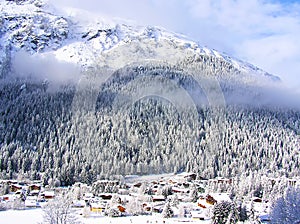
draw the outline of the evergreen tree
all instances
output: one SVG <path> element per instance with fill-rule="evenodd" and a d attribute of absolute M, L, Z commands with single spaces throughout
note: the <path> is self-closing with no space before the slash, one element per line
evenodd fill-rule
<path fill-rule="evenodd" d="M 121 215 L 121 213 L 118 208 L 112 207 L 109 208 L 107 213 L 109 217 L 120 217 Z"/>
<path fill-rule="evenodd" d="M 177 207 L 179 204 L 179 200 L 177 194 L 175 194 L 171 199 L 171 205 L 175 207 Z"/>
<path fill-rule="evenodd" d="M 168 185 L 167 185 L 163 187 L 162 190 L 161 194 L 166 198 L 170 195 L 172 195 L 172 187 Z"/>
<path fill-rule="evenodd" d="M 248 218 L 248 212 L 246 206 L 241 203 L 239 203 L 238 208 L 237 207 L 239 217 L 239 221 L 244 222 L 247 220 L 248 220 L 249 216 Z"/>
<path fill-rule="evenodd" d="M 212 213 L 213 213 L 212 219 L 213 223 L 214 224 L 230 224 L 237 223 L 238 219 L 238 216 L 237 211 L 233 203 L 231 202 L 225 201 L 221 201 L 221 202 L 214 205 Z"/>
<path fill-rule="evenodd" d="M 174 213 L 171 207 L 170 202 L 167 202 L 164 207 L 162 213 L 162 217 L 165 218 L 169 218 L 173 217 Z"/>

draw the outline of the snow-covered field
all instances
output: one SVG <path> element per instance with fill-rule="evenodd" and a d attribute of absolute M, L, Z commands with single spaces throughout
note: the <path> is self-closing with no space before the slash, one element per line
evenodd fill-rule
<path fill-rule="evenodd" d="M 0 217 L 1 223 L 10 223 L 15 224 L 19 223 L 26 224 L 33 224 L 42 223 L 43 217 L 43 213 L 41 209 L 30 209 L 28 210 L 13 210 L 1 211 L 0 213 Z"/>
<path fill-rule="evenodd" d="M 105 223 L 106 224 L 141 224 L 158 223 L 156 224 L 164 223 L 168 224 L 175 223 L 184 223 L 188 222 L 193 223 L 209 223 L 209 221 L 205 221 L 193 220 L 191 218 L 179 219 L 176 218 L 166 219 L 161 218 L 159 215 L 147 216 L 133 216 L 114 218 L 98 215 L 100 216 L 92 216 L 88 218 L 85 218 L 78 216 L 78 221 L 79 221 L 85 224 Z M 5 223 L 16 224 L 20 223 L 25 224 L 37 224 L 43 222 L 43 213 L 42 209 L 38 208 L 37 209 L 17 210 L 9 210 L 0 212 L 0 223 Z"/>

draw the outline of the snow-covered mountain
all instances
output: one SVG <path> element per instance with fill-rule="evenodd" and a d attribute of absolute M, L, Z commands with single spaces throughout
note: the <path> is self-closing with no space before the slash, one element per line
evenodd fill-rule
<path fill-rule="evenodd" d="M 1 51 L 0 60 L 0 76 L 4 77 L 10 69 L 12 71 L 14 61 L 19 51 L 26 52 L 33 56 L 45 58 L 50 57 L 54 58 L 59 62 L 65 62 L 74 64 L 79 67 L 81 71 L 90 66 L 107 66 L 113 69 L 118 69 L 129 64 L 137 63 L 142 64 L 147 61 L 152 60 L 159 61 L 163 63 L 174 64 L 181 62 L 193 64 L 197 65 L 202 64 L 212 70 L 211 74 L 222 77 L 238 73 L 240 74 L 233 79 L 242 79 L 247 82 L 261 83 L 263 78 L 266 82 L 279 80 L 279 78 L 271 75 L 254 66 L 198 44 L 181 35 L 176 34 L 157 27 L 143 27 L 130 24 L 130 22 L 104 18 L 78 9 L 57 9 L 46 1 L 40 0 L 7 1 L 3 0 L 0 3 L 0 47 Z"/>
<path fill-rule="evenodd" d="M 281 175 L 293 178 L 299 174 L 299 149 L 300 117 L 299 110 L 273 107 L 274 103 L 280 101 L 289 103 L 276 86 L 279 79 L 247 63 L 202 46 L 182 36 L 157 27 L 146 27 L 138 26 L 126 21 L 104 18 L 76 9 L 57 9 L 44 1 L 38 0 L 8 1 L 0 0 L 0 152 L 0 178 L 16 178 L 20 175 L 33 179 L 42 179 L 45 184 L 54 180 L 60 181 L 62 185 L 69 185 L 79 181 L 91 183 L 98 179 L 111 174 L 142 174 L 184 171 L 193 171 L 207 177 L 243 175 L 256 172 L 267 173 L 277 177 Z M 51 84 L 57 88 L 53 91 Z"/>

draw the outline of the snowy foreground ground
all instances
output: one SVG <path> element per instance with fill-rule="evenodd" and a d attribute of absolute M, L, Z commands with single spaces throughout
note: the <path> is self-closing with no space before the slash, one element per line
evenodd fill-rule
<path fill-rule="evenodd" d="M 168 219 L 164 219 L 156 215 L 152 216 L 135 216 L 125 217 L 113 218 L 101 216 L 85 218 L 79 217 L 78 220 L 85 224 L 98 224 L 96 223 L 103 224 L 138 224 L 155 223 L 160 224 L 164 223 L 168 224 L 175 223 L 184 223 L 188 222 L 195 223 L 209 223 L 209 221 L 205 221 L 193 220 L 189 218 L 185 219 L 180 219 L 174 218 Z M 16 223 L 29 224 L 37 224 L 43 222 L 43 214 L 42 209 L 38 208 L 37 209 L 17 210 L 9 210 L 0 212 L 0 217 L 1 223 L 18 224 Z"/>

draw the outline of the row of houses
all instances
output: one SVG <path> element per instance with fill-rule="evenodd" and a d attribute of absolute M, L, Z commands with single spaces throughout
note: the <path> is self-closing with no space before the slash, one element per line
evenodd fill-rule
<path fill-rule="evenodd" d="M 151 213 L 162 213 L 165 205 L 173 200 L 175 196 L 183 210 L 186 217 L 190 217 L 194 219 L 208 220 L 210 217 L 210 211 L 216 203 L 223 201 L 231 201 L 228 193 L 216 193 L 208 192 L 204 193 L 207 185 L 213 183 L 231 185 L 233 184 L 233 179 L 218 178 L 207 180 L 203 178 L 196 178 L 196 175 L 192 173 L 183 173 L 179 175 L 173 175 L 148 179 L 136 178 L 132 178 L 130 182 L 105 180 L 98 181 L 92 186 L 80 183 L 75 183 L 72 187 L 63 189 L 57 188 L 50 190 L 45 189 L 40 183 L 30 183 L 26 184 L 17 182 L 0 182 L 0 184 L 9 184 L 10 193 L 0 197 L 0 201 L 8 201 L 26 194 L 24 201 L 26 207 L 41 207 L 50 200 L 55 200 L 55 196 L 60 194 L 61 191 L 80 192 L 74 196 L 73 206 L 76 208 L 87 209 L 93 213 L 102 215 L 107 213 L 112 208 L 123 214 L 129 214 L 132 210 L 132 203 L 136 201 L 139 205 L 140 212 Z M 252 202 L 256 204 L 260 211 L 260 207 L 267 206 L 260 198 L 253 198 Z M 196 188 L 197 190 L 197 200 L 191 200 L 191 195 Z M 117 192 L 106 192 L 98 191 L 97 188 L 106 189 L 113 189 Z M 151 191 L 145 190 L 151 188 Z"/>
<path fill-rule="evenodd" d="M 24 202 L 24 206 L 27 207 L 41 207 L 46 201 L 54 199 L 55 195 L 55 191 L 53 190 L 47 190 L 43 187 L 41 183 L 36 182 L 21 182 L 13 180 L 1 180 L 0 182 L 0 186 L 6 188 L 6 194 L 0 196 L 0 202 L 3 203 L 7 203 L 12 202 L 16 200 L 20 200 Z"/>
<path fill-rule="evenodd" d="M 40 183 L 36 183 L 20 182 L 12 180 L 0 180 L 0 187 L 8 186 L 9 192 L 13 193 L 16 192 L 23 190 L 30 191 L 37 190 L 41 190 L 42 186 Z"/>
<path fill-rule="evenodd" d="M 163 210 L 166 204 L 173 200 L 172 198 L 176 196 L 176 200 L 183 205 L 185 205 L 184 210 L 187 210 L 186 216 L 198 219 L 208 219 L 209 214 L 208 209 L 214 205 L 217 201 L 226 200 L 231 201 L 228 194 L 213 194 L 209 195 L 203 194 L 199 195 L 197 202 L 191 202 L 190 196 L 191 192 L 196 187 L 200 192 L 200 189 L 204 190 L 204 185 L 209 180 L 201 179 L 196 181 L 196 175 L 193 173 L 181 173 L 183 174 L 159 178 L 155 179 L 151 178 L 150 180 L 140 180 L 138 177 L 136 181 L 131 179 L 130 183 L 123 184 L 117 193 L 103 193 L 96 196 L 89 193 L 84 195 L 81 200 L 74 201 L 74 205 L 77 207 L 89 207 L 91 212 L 100 213 L 104 213 L 111 204 L 110 202 L 113 197 L 119 197 L 120 201 L 114 205 L 121 213 L 126 213 L 129 204 L 136 199 L 138 200 L 142 208 L 141 212 L 150 213 L 161 213 Z M 104 188 L 110 186 L 114 186 L 117 184 L 110 181 L 103 180 L 96 185 Z M 162 194 L 162 189 L 167 189 L 169 190 L 168 194 Z M 144 189 L 148 189 L 151 188 L 150 192 Z M 145 196 L 143 200 L 142 194 Z"/>

